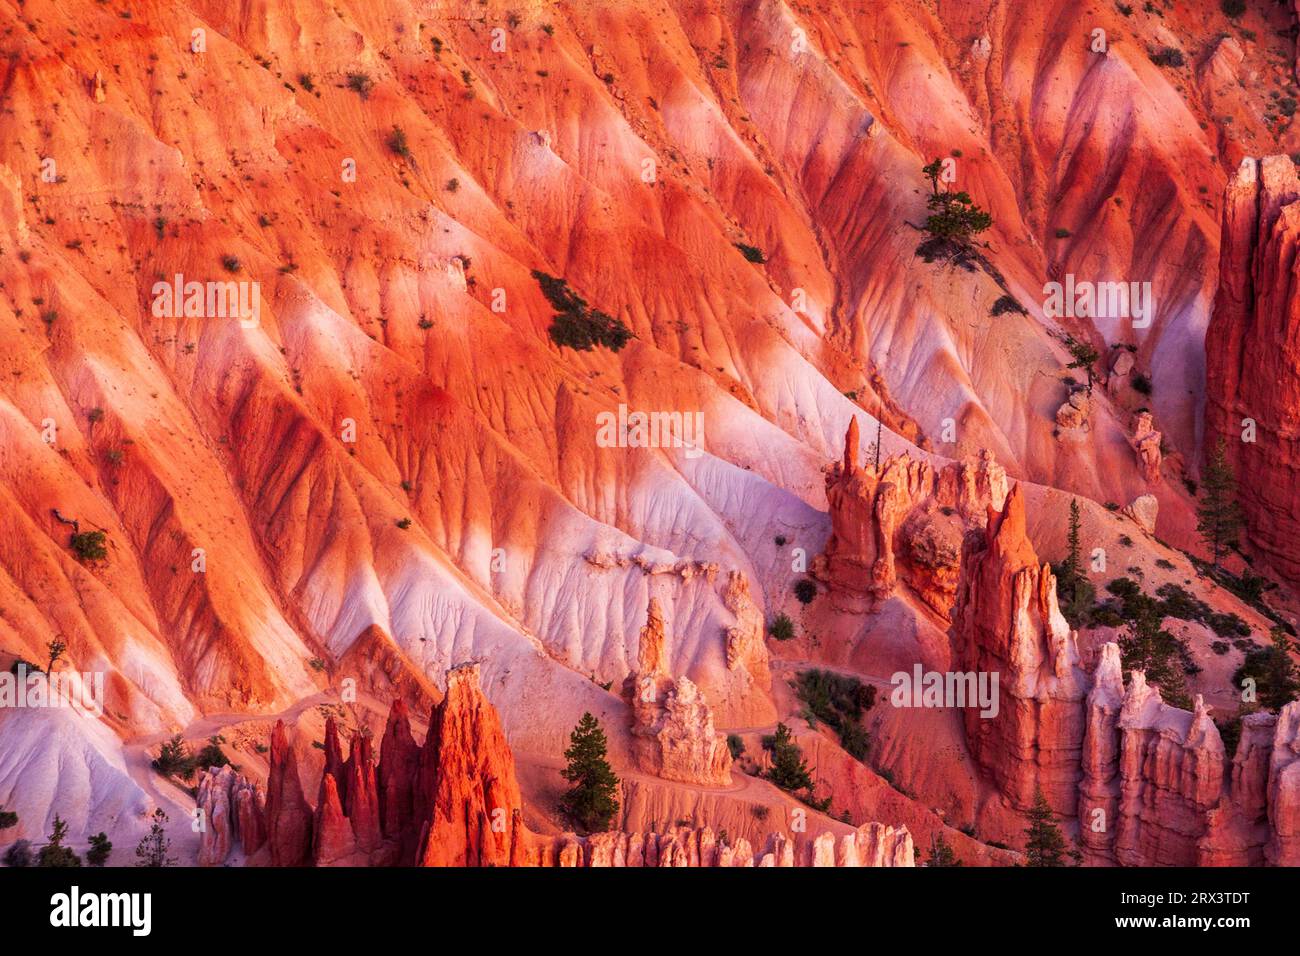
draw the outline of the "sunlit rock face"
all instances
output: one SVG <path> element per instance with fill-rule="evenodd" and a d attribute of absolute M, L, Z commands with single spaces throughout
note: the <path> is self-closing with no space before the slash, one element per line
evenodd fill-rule
<path fill-rule="evenodd" d="M 1295 175 L 1281 158 L 1299 148 L 1251 77 L 1275 75 L 1274 42 L 1246 42 L 1211 0 L 1129 18 L 1112 6 L 973 2 L 613 3 L 338 1 L 330 3 L 109 5 L 24 3 L 0 11 L 7 52 L 0 146 L 0 674 L 20 659 L 104 677 L 102 713 L 0 707 L 0 805 L 20 818 L 0 839 L 45 840 L 58 813 L 78 846 L 102 830 L 126 853 L 164 808 L 181 862 L 309 864 L 647 860 L 741 866 L 901 859 L 939 834 L 969 863 L 1014 863 L 1024 808 L 1039 784 L 1062 815 L 1093 765 L 1091 790 L 1120 809 L 1122 734 L 1108 698 L 1091 711 L 1076 673 L 1112 635 L 1082 634 L 1086 662 L 1073 662 L 1042 563 L 1061 557 L 1069 499 L 1081 502 L 1087 546 L 1134 538 L 1123 563 L 1144 569 L 1148 586 L 1177 580 L 1266 633 L 1259 614 L 1194 576 L 1178 552 L 1199 548 L 1192 494 L 1208 439 L 1227 437 L 1248 518 L 1250 555 L 1294 583 L 1296 366 L 1291 284 Z M 1198 837 L 1206 793 L 1139 772 L 1130 785 L 1172 807 L 1168 823 L 1133 814 L 1132 858 L 1248 860 L 1292 859 L 1291 737 L 1251 724 L 1247 752 Z M 827 666 L 868 684 L 920 662 L 1003 673 L 1002 713 L 985 724 L 915 713 L 872 732 L 907 794 L 802 718 L 790 670 Z M 773 843 L 742 800 L 726 737 L 745 736 L 751 770 L 777 721 L 794 725 L 835 803 L 796 845 Z M 567 828 L 556 807 L 568 735 L 587 711 L 599 719 L 629 800 L 611 838 L 517 839 L 527 821 L 551 836 Z M 965 264 L 918 255 L 934 158 L 994 221 Z M 1069 281 L 1151 284 L 1152 314 L 1047 315 L 1048 286 Z M 191 754 L 217 732 L 237 772 L 205 768 L 181 787 L 147 785 L 159 742 L 195 728 Z M 573 348 L 557 298 L 627 326 L 624 347 Z M 632 413 L 678 424 L 654 440 L 600 426 Z M 764 786 L 743 791 L 778 819 L 795 799 Z M 1065 335 L 1096 347 L 1094 375 L 1069 365 Z M 657 613 L 664 637 L 652 668 L 642 666 L 642 631 Z M 1224 713 L 1223 675 L 1208 665 L 1199 690 Z M 1022 490 L 1024 522 L 999 519 L 1013 483 Z M 776 615 L 794 618 L 798 641 L 768 639 Z M 489 717 L 456 668 L 472 660 Z M 1184 51 L 1186 69 L 1151 62 L 1166 46 Z M 1117 855 L 1115 827 L 1093 851 L 1106 863 Z M 1090 756 L 1081 739 L 1117 723 Z M 805 606 L 792 588 L 806 576 L 817 592 Z M 622 690 L 648 677 L 652 700 Z"/>
<path fill-rule="evenodd" d="M 967 740 L 976 761 L 1011 805 L 1028 810 L 1040 790 L 1057 813 L 1074 815 L 1085 726 L 1083 702 L 1089 688 L 1088 676 L 1080 665 L 1075 635 L 1059 611 L 1054 576 L 1048 566 L 1040 563 L 1027 535 L 1023 490 L 1018 484 L 1012 488 L 1001 511 L 989 510 L 987 528 L 968 533 L 963 549 L 961 578 L 951 625 L 956 670 L 999 675 L 999 706 L 996 715 L 987 716 L 977 707 L 962 710 Z"/>
<path fill-rule="evenodd" d="M 1300 581 L 1300 558 L 1294 545 L 1300 529 L 1300 292 L 1295 273 L 1296 248 L 1300 238 L 1300 180 L 1290 156 L 1278 155 L 1260 159 L 1244 158 L 1227 185 L 1224 201 L 1219 283 L 1212 320 L 1206 335 L 1206 395 L 1207 445 L 1221 440 L 1240 486 L 1240 498 L 1248 524 L 1249 545 L 1274 568 L 1294 581 Z"/>

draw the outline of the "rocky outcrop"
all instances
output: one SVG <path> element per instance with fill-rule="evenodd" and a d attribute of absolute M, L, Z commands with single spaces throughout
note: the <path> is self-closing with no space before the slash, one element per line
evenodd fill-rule
<path fill-rule="evenodd" d="M 1140 671 L 1131 673 L 1127 690 L 1123 687 L 1118 646 L 1110 642 L 1101 648 L 1094 685 L 1089 695 L 1079 803 L 1079 830 L 1086 863 L 1097 865 L 1156 866 L 1214 866 L 1297 865 L 1300 769 L 1300 702 L 1287 705 L 1280 717 L 1267 713 L 1245 714 L 1236 751 L 1225 777 L 1225 751 L 1219 732 L 1198 694 L 1192 713 L 1166 704 Z"/>
<path fill-rule="evenodd" d="M 555 837 L 534 837 L 520 865 L 547 867 L 676 867 L 705 868 L 768 867 L 915 867 L 913 840 L 906 828 L 867 823 L 837 840 L 831 832 L 797 840 L 777 831 L 769 835 L 763 849 L 757 853 L 748 840 L 741 838 L 733 842 L 709 828 L 678 827 L 661 833 L 605 832 L 583 838 L 570 833 Z"/>
<path fill-rule="evenodd" d="M 1206 336 L 1206 448 L 1222 441 L 1237 478 L 1239 499 L 1245 515 L 1250 545 L 1280 573 L 1300 582 L 1300 555 L 1293 545 L 1300 533 L 1300 290 L 1295 267 L 1300 231 L 1300 184 L 1292 159 L 1284 155 L 1244 160 L 1228 184 L 1224 203 L 1218 291 Z"/>
<path fill-rule="evenodd" d="M 769 657 L 764 636 L 765 627 L 762 610 L 752 597 L 748 578 L 739 570 L 731 570 L 723 596 L 724 606 L 736 616 L 736 623 L 725 629 L 725 656 L 728 670 L 744 669 L 760 689 L 767 690 L 771 682 Z"/>
<path fill-rule="evenodd" d="M 1091 397 L 1088 389 L 1083 387 L 1077 387 L 1072 389 L 1065 402 L 1057 408 L 1055 419 L 1058 428 L 1066 430 L 1083 429 L 1088 425 L 1091 412 Z"/>
<path fill-rule="evenodd" d="M 206 768 L 199 775 L 195 807 L 202 811 L 198 862 L 199 866 L 215 866 L 224 864 L 237 843 L 245 857 L 252 857 L 266 841 L 264 799 L 257 787 L 231 767 Z"/>
<path fill-rule="evenodd" d="M 354 733 L 347 761 L 329 745 L 314 812 L 301 795 L 296 765 L 283 723 L 277 723 L 273 736 L 271 773 L 276 799 L 268 805 L 267 824 L 272 837 L 272 865 L 360 865 L 592 867 L 914 866 L 914 846 L 908 829 L 869 822 L 837 840 L 829 831 L 814 839 L 796 840 L 772 832 L 759 858 L 744 838 L 732 842 L 708 828 L 679 827 L 660 833 L 610 831 L 587 836 L 534 834 L 525 829 L 513 758 L 494 709 L 481 690 L 476 663 L 450 669 L 445 699 L 434 709 L 424 747 L 416 746 L 403 700 L 393 702 L 381 745 L 378 770 L 374 773 L 368 737 Z M 654 668 L 664 645 L 651 619 L 642 664 Z M 234 778 L 228 771 L 213 773 L 203 796 L 215 806 L 218 792 Z M 332 719 L 327 720 L 326 741 L 338 741 L 338 730 Z"/>
<path fill-rule="evenodd" d="M 1159 484 L 1161 480 L 1161 466 L 1163 458 L 1162 443 L 1162 434 L 1155 429 L 1153 416 L 1149 411 L 1141 410 L 1134 415 L 1132 423 L 1132 434 L 1130 441 L 1135 453 L 1137 463 L 1147 483 L 1152 485 Z"/>
<path fill-rule="evenodd" d="M 931 463 L 904 454 L 888 458 L 879 467 L 858 465 L 858 429 L 856 419 L 849 422 L 843 459 L 826 469 L 826 491 L 833 531 L 824 551 L 814 562 L 813 575 L 827 585 L 834 607 L 858 614 L 876 608 L 893 594 L 901 573 L 903 580 L 932 609 L 946 617 L 956 591 L 959 569 L 961 536 L 964 529 L 983 525 L 988 507 L 1001 508 L 1006 495 L 1006 474 L 987 450 L 978 457 L 948 464 L 937 471 Z"/>
<path fill-rule="evenodd" d="M 1085 728 L 1083 702 L 1090 684 L 1080 665 L 1075 636 L 1058 609 L 1054 576 L 1049 566 L 1040 564 L 1027 536 L 1023 496 L 1019 484 L 1009 494 L 1001 513 L 990 508 L 986 530 L 969 532 L 963 546 L 961 577 L 951 627 L 955 669 L 998 676 L 999 707 L 995 716 L 983 717 L 979 707 L 965 707 L 963 715 L 968 745 L 976 762 L 1011 804 L 1022 811 L 1031 808 L 1039 788 L 1057 813 L 1073 816 L 1077 800 L 1077 783 Z"/>
<path fill-rule="evenodd" d="M 393 847 L 382 839 L 379 814 L 380 800 L 371 744 L 367 735 L 359 731 L 352 735 L 348 759 L 343 761 L 337 723 L 332 716 L 326 719 L 324 747 L 326 758 L 313 819 L 312 862 L 318 866 L 347 865 L 375 865 L 393 853 Z"/>
<path fill-rule="evenodd" d="M 684 676 L 675 678 L 665 673 L 667 633 L 662 609 L 653 597 L 649 603 L 647 622 L 640 634 L 638 666 L 624 684 L 632 710 L 633 753 L 640 771 L 670 780 L 713 786 L 730 785 L 732 758 L 724 736 L 715 730 L 713 718 L 703 694 L 691 680 Z"/>
<path fill-rule="evenodd" d="M 336 777 L 327 771 L 322 777 L 313 824 L 313 844 L 312 861 L 315 866 L 352 865 L 364 865 L 364 860 L 358 857 L 355 835 L 343 809 Z"/>
<path fill-rule="evenodd" d="M 414 807 L 422 831 L 417 860 L 422 866 L 509 866 L 522 806 L 513 759 L 497 714 L 481 690 L 478 664 L 465 664 L 448 671 L 446 698 L 434 712 L 421 756 Z"/>
<path fill-rule="evenodd" d="M 312 809 L 303 792 L 295 753 L 289 743 L 284 721 L 277 721 L 272 733 L 270 749 L 270 770 L 267 787 L 266 812 L 267 840 L 271 864 L 275 866 L 298 866 L 307 864 L 311 860 L 313 815 Z"/>
<path fill-rule="evenodd" d="M 381 744 L 377 778 L 379 797 L 379 816 L 381 831 L 398 844 L 398 857 L 404 860 L 414 858 L 416 834 L 412 833 L 412 822 L 414 818 L 414 791 L 420 760 L 420 747 L 413 735 L 405 702 L 399 698 L 392 705 Z"/>
<path fill-rule="evenodd" d="M 1268 815 L 1268 781 L 1278 717 L 1266 711 L 1243 716 L 1240 736 L 1230 770 L 1226 791 L 1207 817 L 1205 834 L 1197 843 L 1197 862 L 1198 866 L 1257 866 L 1265 863 L 1265 850 L 1270 834 Z"/>
<path fill-rule="evenodd" d="M 1146 683 L 1143 673 L 1132 672 L 1119 719 L 1121 742 L 1119 767 L 1120 801 L 1116 823 L 1115 860 L 1128 866 L 1196 865 L 1196 845 L 1206 830 L 1208 812 L 1218 803 L 1223 785 L 1224 749 L 1220 736 L 1199 694 L 1192 713 L 1164 704 L 1157 688 Z"/>
<path fill-rule="evenodd" d="M 1153 535 L 1155 532 L 1156 522 L 1159 510 L 1159 503 L 1157 498 L 1149 493 L 1136 498 L 1122 509 L 1122 514 L 1134 521 L 1145 533 Z"/>
<path fill-rule="evenodd" d="M 1120 740 L 1118 724 L 1124 698 L 1121 657 L 1118 645 L 1109 642 L 1101 647 L 1086 707 L 1086 726 L 1081 764 L 1082 774 L 1078 811 L 1080 839 L 1085 862 L 1093 864 L 1114 862 L 1114 836 L 1120 796 L 1119 766 Z"/>
<path fill-rule="evenodd" d="M 326 720 L 325 764 L 314 811 L 301 793 L 295 757 L 282 722 L 273 731 L 267 820 L 273 865 L 383 865 L 414 862 L 430 866 L 509 865 L 517 831 L 521 832 L 521 800 L 512 757 L 495 710 L 481 691 L 477 663 L 449 669 L 445 698 L 432 711 L 429 733 L 422 748 L 415 744 L 404 700 L 395 700 L 389 715 L 376 768 L 370 738 L 359 732 L 353 735 L 348 758 L 342 759 L 337 725 L 332 717 Z"/>
<path fill-rule="evenodd" d="M 1282 709 L 1276 727 L 1267 782 L 1268 820 L 1272 833 L 1265 852 L 1269 864 L 1277 866 L 1300 866 L 1300 701 L 1291 703 Z"/>

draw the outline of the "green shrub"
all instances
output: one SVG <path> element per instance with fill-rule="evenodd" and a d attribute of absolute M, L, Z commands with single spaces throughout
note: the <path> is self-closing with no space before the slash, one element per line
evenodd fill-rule
<path fill-rule="evenodd" d="M 532 274 L 544 295 L 556 310 L 549 331 L 550 339 L 560 347 L 568 347 L 578 351 L 589 351 L 600 345 L 616 352 L 622 349 L 633 335 L 623 322 L 599 310 L 590 308 L 584 299 L 568 287 L 566 281 L 534 269 Z"/>
<path fill-rule="evenodd" d="M 71 536 L 69 545 L 81 563 L 96 563 L 107 559 L 106 538 L 106 532 L 99 530 L 85 532 L 76 532 Z"/>
<path fill-rule="evenodd" d="M 793 589 L 796 597 L 802 604 L 806 605 L 811 603 L 815 599 L 817 592 L 816 584 L 811 579 L 803 578 L 796 582 Z"/>
<path fill-rule="evenodd" d="M 991 309 L 991 316 L 995 317 L 999 317 L 1005 314 L 1012 313 L 1023 315 L 1027 313 L 1023 306 L 1012 296 L 1008 294 L 1004 294 L 995 301 Z"/>
<path fill-rule="evenodd" d="M 175 776 L 187 779 L 193 776 L 196 764 L 194 756 L 189 753 L 179 732 L 161 745 L 159 756 L 151 762 L 152 768 L 164 776 Z"/>
<path fill-rule="evenodd" d="M 871 685 L 864 685 L 858 678 L 829 671 L 810 669 L 798 672 L 795 690 L 807 712 L 837 732 L 841 745 L 851 756 L 860 761 L 866 758 L 870 737 L 860 723 L 862 715 L 875 704 L 876 688 Z"/>
<path fill-rule="evenodd" d="M 406 136 L 403 129 L 398 126 L 393 126 L 388 138 L 386 144 L 390 151 L 402 158 L 406 159 L 410 157 L 410 151 Z"/>
<path fill-rule="evenodd" d="M 1254 679 L 1258 704 L 1275 713 L 1288 703 L 1300 697 L 1300 674 L 1291 656 L 1295 648 L 1294 644 L 1280 628 L 1274 628 L 1270 635 L 1273 641 L 1272 646 L 1249 651 L 1244 662 L 1233 675 L 1233 681 L 1238 689 L 1247 678 Z"/>
<path fill-rule="evenodd" d="M 86 861 L 89 866 L 96 867 L 103 867 L 110 856 L 113 846 L 104 831 L 89 837 L 90 847 L 86 854 Z"/>
<path fill-rule="evenodd" d="M 72 868 L 81 866 L 81 861 L 77 855 L 71 848 L 63 846 L 63 841 L 66 837 L 68 826 L 57 813 L 53 820 L 52 830 L 47 844 L 39 851 L 37 865 L 46 868 Z"/>
<path fill-rule="evenodd" d="M 367 99 L 374 85 L 369 75 L 363 72 L 353 72 L 347 74 L 347 87 L 360 95 L 363 100 Z"/>
<path fill-rule="evenodd" d="M 743 243 L 735 243 L 735 246 L 750 263 L 762 264 L 766 262 L 765 254 L 757 247 Z"/>
<path fill-rule="evenodd" d="M 232 764 L 223 751 L 220 745 L 225 742 L 224 736 L 212 735 L 204 747 L 194 759 L 193 764 L 194 769 L 201 770 L 214 767 L 221 768 Z"/>
<path fill-rule="evenodd" d="M 732 733 L 727 735 L 727 744 L 733 760 L 738 760 L 745 752 L 745 745 L 742 738 L 737 734 Z"/>
<path fill-rule="evenodd" d="M 793 622 L 785 613 L 779 613 L 768 624 L 768 635 L 778 641 L 787 641 L 795 638 L 795 630 Z"/>
<path fill-rule="evenodd" d="M 782 790 L 793 793 L 800 790 L 812 791 L 814 783 L 808 769 L 801 750 L 793 740 L 789 728 L 783 723 L 778 723 L 775 734 L 764 737 L 764 747 L 772 754 L 772 766 L 767 772 L 767 778 Z"/>
<path fill-rule="evenodd" d="M 30 841 L 21 838 L 13 844 L 6 852 L 3 861 L 7 867 L 15 868 L 32 866 L 34 861 L 34 854 L 32 853 Z"/>

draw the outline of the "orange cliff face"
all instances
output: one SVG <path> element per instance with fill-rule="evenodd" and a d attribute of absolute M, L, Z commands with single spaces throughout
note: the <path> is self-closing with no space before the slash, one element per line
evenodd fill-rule
<path fill-rule="evenodd" d="M 1027 536 L 1024 492 L 1018 484 L 1012 488 L 1001 511 L 989 509 L 987 528 L 968 534 L 962 552 L 962 574 L 951 622 L 955 670 L 998 675 L 999 711 L 991 716 L 972 706 L 964 711 L 966 735 L 973 756 L 1013 807 L 1027 811 L 1040 791 L 1057 812 L 1071 817 L 1075 812 L 1078 768 L 1084 736 L 1083 701 L 1088 689 L 1088 677 L 1080 665 L 1076 637 L 1058 609 L 1054 574 L 1040 562 Z"/>
<path fill-rule="evenodd" d="M 1300 289 L 1295 280 L 1296 247 L 1300 236 L 1300 179 L 1288 156 L 1270 156 L 1262 159 L 1244 158 L 1227 187 L 1224 205 L 1219 287 L 1213 317 L 1206 335 L 1207 379 L 1207 447 L 1221 440 L 1237 478 L 1251 549 L 1292 582 L 1300 582 L 1300 557 L 1294 545 L 1300 529 Z"/>
<path fill-rule="evenodd" d="M 1253 413 L 1262 443 L 1234 451 L 1257 544 L 1284 573 L 1290 477 L 1285 210 L 1249 225 L 1253 199 L 1222 188 L 1241 157 L 1300 151 L 1267 96 L 1284 24 L 1273 9 L 1248 13 L 1258 43 L 1230 33 L 1217 3 L 1178 5 L 1163 16 L 1013 2 L 777 4 L 506 3 L 160 4 L 126 15 L 99 3 L 0 2 L 4 107 L 0 114 L 0 670 L 64 644 L 63 666 L 104 677 L 105 706 L 95 715 L 0 708 L 0 803 L 21 817 L 4 838 L 42 839 L 59 812 L 79 839 L 115 827 L 125 847 L 159 804 L 183 820 L 194 802 L 148 769 L 160 740 L 225 732 L 243 776 L 207 776 L 201 802 L 216 827 L 188 859 L 264 858 L 280 864 L 517 859 L 515 810 L 547 817 L 569 731 L 588 710 L 607 728 L 611 762 L 649 796 L 639 822 L 700 816 L 694 838 L 654 859 L 703 859 L 705 813 L 746 814 L 726 739 L 801 720 L 787 671 L 826 664 L 869 682 L 916 662 L 1004 668 L 1012 703 L 992 726 L 947 727 L 941 751 L 890 727 L 881 750 L 918 775 L 914 800 L 838 748 L 824 759 L 835 816 L 900 823 L 899 806 L 941 833 L 940 805 L 969 823 L 987 780 L 971 780 L 972 753 L 1018 813 L 1041 782 L 1061 813 L 1072 803 L 1064 770 L 1083 730 L 1073 664 L 1059 665 L 1046 561 L 1063 553 L 1065 501 L 1076 495 L 1111 554 L 1136 527 L 1104 509 L 1149 498 L 1129 561 L 1152 581 L 1195 540 L 1193 503 L 1180 477 L 1197 471 L 1205 384 L 1211 435 Z M 928 186 L 920 167 L 937 156 L 994 221 L 971 269 L 918 256 Z M 416 743 L 410 721 L 436 710 L 461 661 L 476 660 L 493 717 L 452 707 L 445 719 L 501 739 L 486 752 L 447 753 Z M 1067 279 L 1151 283 L 1150 318 L 1048 314 L 1046 285 Z M 558 307 L 533 274 L 549 276 L 632 332 L 622 350 L 561 347 L 549 334 Z M 672 628 L 652 675 L 664 694 L 642 712 L 619 690 L 640 671 L 640 634 L 654 607 Z M 691 443 L 602 438 L 601 417 L 631 412 L 702 424 Z M 312 708 L 348 695 L 356 703 L 356 740 L 313 722 Z M 1097 346 L 1096 383 L 1085 403 L 1064 334 Z M 961 542 L 1003 509 L 1009 475 L 1025 497 L 969 556 Z M 554 854 L 651 858 L 631 835 Z M 781 647 L 766 631 L 779 612 L 795 616 L 802 640 Z M 755 838 L 727 859 L 786 859 Z M 103 557 L 78 555 L 72 535 L 103 533 Z M 805 573 L 822 587 L 806 609 L 792 594 Z M 1147 52 L 1177 47 L 1187 67 L 1161 68 Z M 1086 41 L 1098 27 L 1114 41 L 1099 52 Z M 430 838 L 439 805 L 450 835 Z"/>

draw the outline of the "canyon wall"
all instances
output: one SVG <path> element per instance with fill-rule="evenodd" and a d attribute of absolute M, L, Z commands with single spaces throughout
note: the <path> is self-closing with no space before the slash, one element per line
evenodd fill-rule
<path fill-rule="evenodd" d="M 1218 290 L 1206 338 L 1206 449 L 1222 440 L 1235 473 L 1252 549 L 1293 582 L 1300 581 L 1300 554 L 1293 545 L 1300 534 L 1300 285 L 1297 281 L 1297 249 L 1300 239 L 1300 184 L 1294 162 L 1287 155 L 1243 159 L 1225 190 Z"/>

